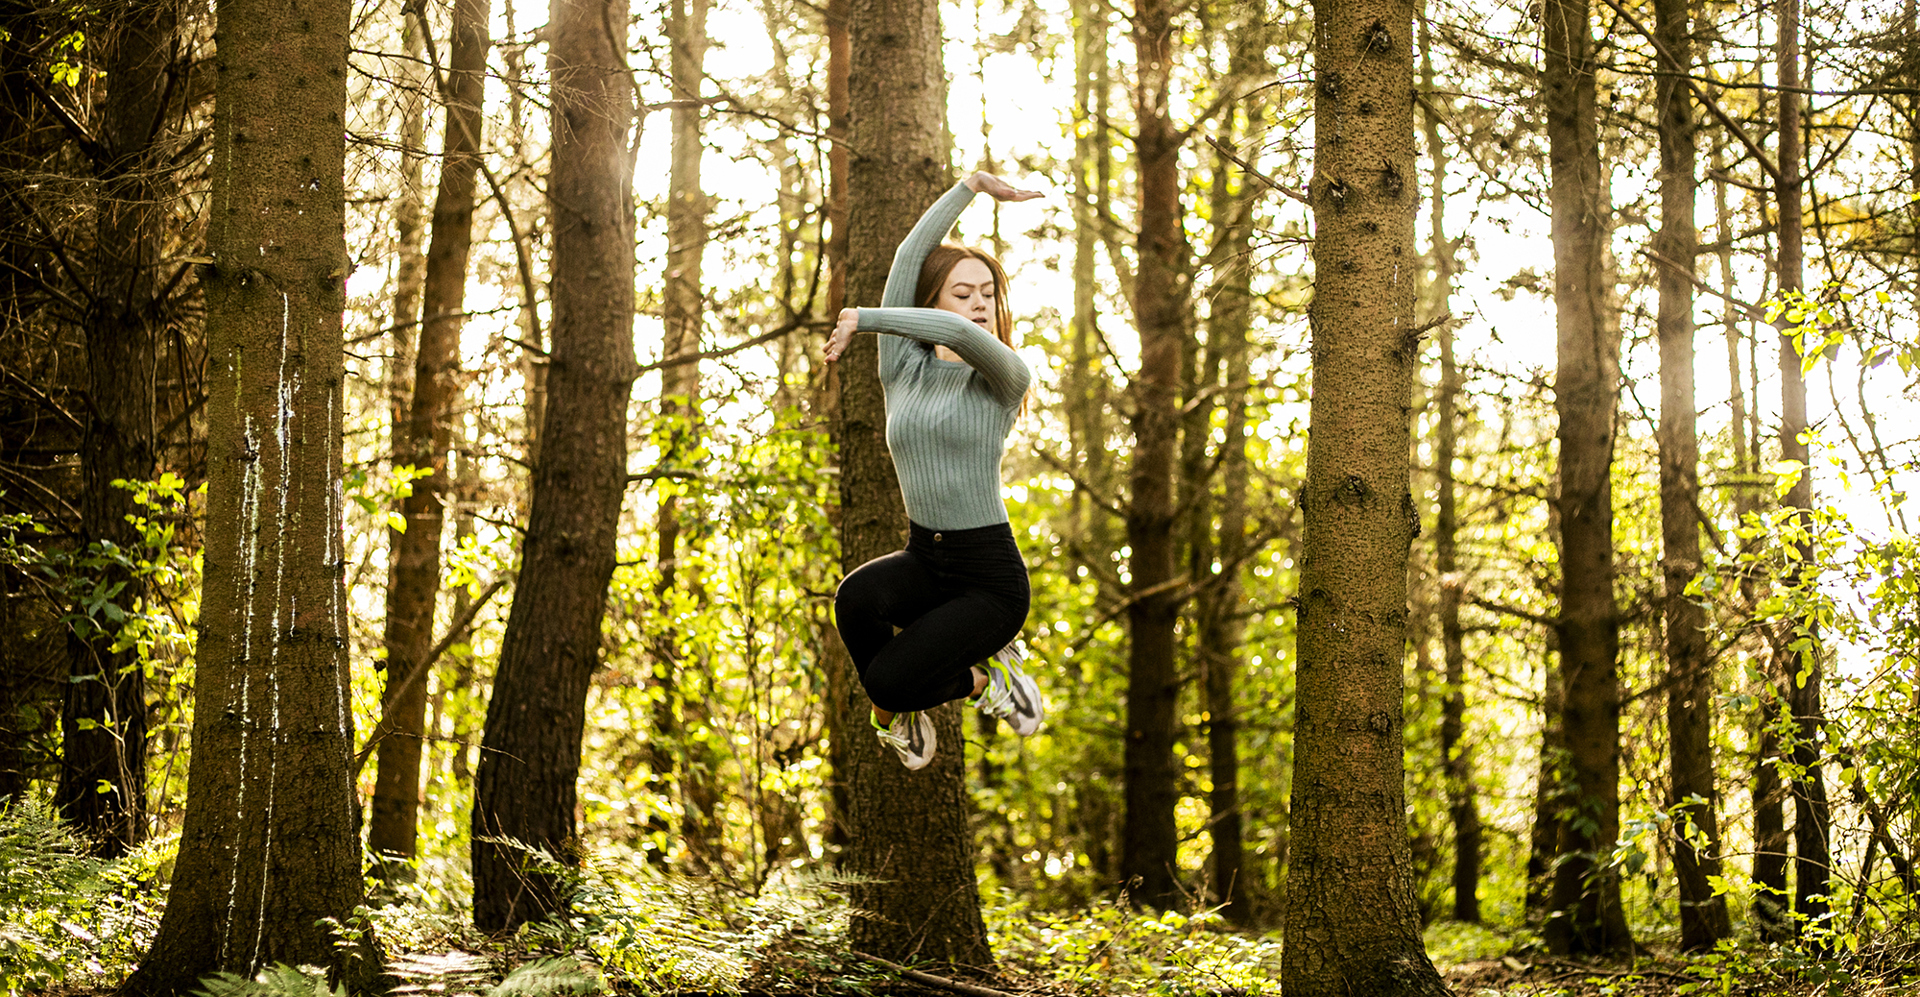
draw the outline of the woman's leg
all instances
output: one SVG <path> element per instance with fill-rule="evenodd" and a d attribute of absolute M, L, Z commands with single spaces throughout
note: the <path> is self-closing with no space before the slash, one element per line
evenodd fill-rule
<path fill-rule="evenodd" d="M 972 694 L 977 686 L 973 667 L 1013 640 L 1024 623 L 1027 610 L 1025 603 L 977 590 L 969 590 L 926 611 L 880 648 L 861 675 L 875 706 L 891 712 L 925 710 Z"/>
<path fill-rule="evenodd" d="M 844 578 L 835 596 L 836 627 L 864 684 L 871 663 L 893 639 L 896 627 L 904 628 L 940 603 L 949 595 L 921 559 L 905 551 L 898 551 L 867 562 Z"/>

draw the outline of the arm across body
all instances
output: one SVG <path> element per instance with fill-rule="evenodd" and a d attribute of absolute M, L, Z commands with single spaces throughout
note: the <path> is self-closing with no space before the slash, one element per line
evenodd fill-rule
<path fill-rule="evenodd" d="M 1019 405 L 1031 384 L 1031 373 L 1016 352 L 976 324 L 948 311 L 932 308 L 884 307 L 858 309 L 860 332 L 891 333 L 880 338 L 884 376 L 887 351 L 911 348 L 902 340 L 909 339 L 950 348 L 984 377 L 995 399 L 1009 407 Z"/>

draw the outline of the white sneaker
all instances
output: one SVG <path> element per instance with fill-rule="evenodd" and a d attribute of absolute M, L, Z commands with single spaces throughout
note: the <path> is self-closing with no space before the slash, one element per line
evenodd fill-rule
<path fill-rule="evenodd" d="M 1018 735 L 1025 737 L 1037 732 L 1043 722 L 1046 706 L 1036 683 L 1018 665 L 1028 656 L 1024 642 L 1016 638 L 984 665 L 989 682 L 972 704 L 987 714 L 1006 720 Z"/>
<path fill-rule="evenodd" d="M 894 749 L 907 769 L 917 770 L 927 765 L 935 753 L 936 739 L 932 719 L 920 710 L 895 714 L 890 724 L 883 728 L 875 724 L 878 738 L 883 744 Z"/>

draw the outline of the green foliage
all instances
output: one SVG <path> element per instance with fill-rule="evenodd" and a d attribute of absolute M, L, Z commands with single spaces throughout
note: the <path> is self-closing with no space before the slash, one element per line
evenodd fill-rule
<path fill-rule="evenodd" d="M 605 985 L 599 973 L 576 958 L 564 956 L 554 956 L 527 963 L 515 969 L 487 993 L 489 997 L 552 997 L 559 994 L 587 994 L 601 991 Z"/>
<path fill-rule="evenodd" d="M 1279 993 L 1281 942 L 1279 934 L 1251 935 L 1228 932 L 1217 911 L 1152 913 L 1135 911 L 1122 902 L 1098 900 L 1081 909 L 1057 913 L 1034 911 L 1004 890 L 985 911 L 995 954 L 1010 966 L 1058 981 L 1085 993 L 1108 994 L 1184 995 L 1237 989 L 1247 994 Z"/>
<path fill-rule="evenodd" d="M 230 972 L 217 972 L 202 979 L 202 987 L 194 992 L 195 997 L 346 997 L 345 985 L 329 985 L 324 968 L 305 965 L 297 967 L 282 963 L 265 968 L 253 978 Z"/>
<path fill-rule="evenodd" d="M 17 801 L 0 808 L 0 991 L 11 997 L 61 984 L 115 978 L 145 949 L 158 925 L 159 906 L 143 885 L 170 859 L 173 840 L 151 843 L 120 860 L 109 862 L 87 857 L 84 842 L 62 824 L 51 807 L 37 801 Z"/>

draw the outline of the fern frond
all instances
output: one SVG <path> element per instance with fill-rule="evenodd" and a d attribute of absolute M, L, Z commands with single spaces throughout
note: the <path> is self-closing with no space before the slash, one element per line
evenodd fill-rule
<path fill-rule="evenodd" d="M 293 966 L 282 963 L 267 968 L 251 979 L 237 973 L 217 972 L 201 979 L 201 989 L 194 992 L 194 997 L 346 997 L 345 986 L 329 986 L 324 968 L 312 966 Z"/>
<path fill-rule="evenodd" d="M 522 965 L 509 974 L 501 983 L 490 991 L 488 997 L 551 997 L 558 994 L 591 994 L 603 989 L 603 983 L 598 972 L 572 957 L 549 957 Z"/>

